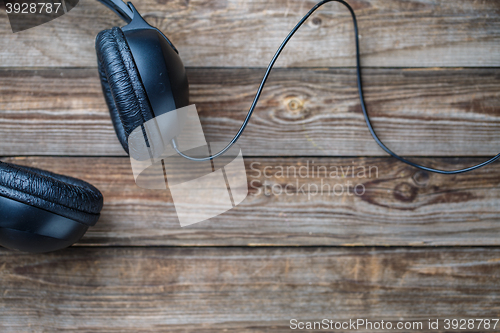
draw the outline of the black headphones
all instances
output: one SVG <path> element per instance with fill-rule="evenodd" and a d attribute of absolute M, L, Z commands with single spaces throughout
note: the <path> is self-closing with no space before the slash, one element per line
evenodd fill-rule
<path fill-rule="evenodd" d="M 98 61 L 98 67 L 103 91 L 119 141 L 127 153 L 129 152 L 127 139 L 132 131 L 146 122 L 167 112 L 187 106 L 189 102 L 189 87 L 185 69 L 176 49 L 162 32 L 146 23 L 130 2 L 127 7 L 121 0 L 98 0 L 114 11 L 129 24 L 122 28 L 115 27 L 109 30 L 104 30 L 97 35 L 95 45 Z"/>
<path fill-rule="evenodd" d="M 144 20 L 131 3 L 126 4 L 119 0 L 98 0 L 112 10 L 128 24 L 122 28 L 116 27 L 100 32 L 96 38 L 96 49 L 98 61 L 98 68 L 104 95 L 118 139 L 127 153 L 129 149 L 127 140 L 132 131 L 146 122 L 167 112 L 187 106 L 189 102 L 189 88 L 184 66 L 175 47 L 158 29 L 151 26 Z M 103 204 L 102 194 L 93 186 L 83 181 L 41 170 L 0 162 L 0 245 L 8 248 L 36 253 L 52 251 L 64 248 L 78 241 L 90 227 L 97 223 Z M 346 6 L 350 11 L 354 25 L 356 49 L 358 90 L 365 119 L 371 134 L 382 149 L 399 160 L 422 170 L 446 174 L 454 174 L 473 170 L 491 163 L 500 158 L 500 154 L 481 164 L 461 170 L 447 171 L 435 169 L 416 164 L 394 153 L 380 141 L 373 128 L 365 107 L 362 89 L 358 30 L 354 10 L 343 0 L 323 0 L 314 6 L 299 22 L 281 44 L 270 63 L 245 119 L 237 133 L 227 146 L 217 153 L 205 158 L 195 158 L 176 151 L 183 157 L 196 161 L 216 158 L 229 149 L 241 136 L 255 108 L 271 70 L 282 51 L 293 35 L 316 10 L 327 2 L 336 1 Z M 171 145 L 176 149 L 175 138 Z"/>
<path fill-rule="evenodd" d="M 173 44 L 157 29 L 146 23 L 131 3 L 127 5 L 119 0 L 103 0 L 102 2 L 129 24 L 122 28 L 117 27 L 100 32 L 96 38 L 96 50 L 98 61 L 98 68 L 104 95 L 118 139 L 128 154 L 127 138 L 133 130 L 147 121 L 162 114 L 189 105 L 189 88 L 184 66 Z M 80 240 L 89 227 L 94 225 L 99 218 L 103 203 L 103 196 L 95 187 L 81 180 L 37 169 L 0 162 L 0 245 L 12 249 L 37 253 L 53 251 L 67 247 Z"/>
<path fill-rule="evenodd" d="M 127 5 L 120 0 L 100 1 L 110 8 L 129 24 L 122 28 L 116 27 L 99 33 L 96 39 L 96 48 L 99 72 L 103 91 L 118 138 L 124 149 L 128 152 L 127 138 L 134 129 L 149 120 L 162 114 L 188 105 L 189 97 L 189 88 L 184 66 L 173 44 L 157 29 L 146 23 L 131 3 Z M 37 253 L 53 251 L 67 247 L 80 240 L 90 226 L 94 226 L 99 218 L 103 203 L 103 197 L 99 190 L 84 181 L 38 169 L 0 162 L 0 245 L 12 249 Z"/>

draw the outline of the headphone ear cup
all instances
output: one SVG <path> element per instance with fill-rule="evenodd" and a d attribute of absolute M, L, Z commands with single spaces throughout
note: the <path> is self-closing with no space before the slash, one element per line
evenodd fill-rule
<path fill-rule="evenodd" d="M 124 35 L 120 28 L 116 27 L 109 30 L 104 30 L 97 35 L 95 45 L 97 54 L 99 74 L 104 95 L 118 139 L 126 152 L 129 153 L 127 138 L 133 130 L 147 121 L 153 118 L 153 113 L 142 82 Z"/>
<path fill-rule="evenodd" d="M 0 245 L 8 248 L 26 252 L 39 253 L 54 251 L 68 247 L 80 240 L 90 226 L 94 225 L 98 220 L 103 204 L 102 194 L 93 186 L 80 180 L 37 169 L 0 162 Z"/>
<path fill-rule="evenodd" d="M 61 175 L 38 169 L 0 162 L 0 196 L 2 196 L 67 218 L 89 226 L 94 225 L 99 218 L 101 210 L 103 206 L 103 197 L 99 190 L 93 186 L 79 179 Z"/>

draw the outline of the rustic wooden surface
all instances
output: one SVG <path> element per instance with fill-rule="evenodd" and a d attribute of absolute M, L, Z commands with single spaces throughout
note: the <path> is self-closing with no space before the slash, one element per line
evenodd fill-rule
<path fill-rule="evenodd" d="M 77 248 L 50 254 L 36 256 L 0 251 L 2 304 L 4 317 L 0 324 L 1 332 L 20 332 L 28 327 L 47 332 L 222 332 L 290 332 L 289 321 L 293 318 L 303 321 L 329 319 L 340 321 L 359 318 L 394 322 L 412 320 L 427 323 L 429 319 L 456 318 L 498 318 L 500 286 L 489 281 L 500 276 L 500 250 L 488 248 L 422 249 L 395 248 L 391 249 L 369 248 L 348 249 L 322 248 L 193 248 Z"/>
<path fill-rule="evenodd" d="M 389 0 L 358 0 L 350 2 L 358 15 L 364 66 L 386 67 L 483 66 L 488 67 L 500 65 L 500 23 L 500 3 L 496 0 L 473 1 L 469 0 L 442 1 L 420 0 L 403 1 Z M 223 1 L 189 0 L 175 0 L 169 1 L 141 0 L 136 3 L 137 8 L 149 22 L 165 32 L 180 51 L 186 65 L 190 67 L 265 67 L 287 33 L 317 1 L 314 0 L 231 0 Z M 96 67 L 94 40 L 96 33 L 112 26 L 121 26 L 122 22 L 110 11 L 90 0 L 81 0 L 78 6 L 68 14 L 41 27 L 12 35 L 6 15 L 2 10 L 0 24 L 0 67 L 46 66 L 57 67 Z M 354 66 L 353 27 L 347 10 L 339 4 L 324 5 L 314 20 L 310 21 L 293 39 L 277 65 L 286 67 L 321 67 Z"/>
<path fill-rule="evenodd" d="M 75 247 L 51 254 L 33 255 L 0 250 L 0 332 L 290 332 L 289 319 L 317 321 L 326 318 L 340 321 L 361 318 L 377 321 L 423 321 L 450 318 L 498 318 L 500 314 L 499 276 L 500 163 L 464 175 L 444 176 L 418 171 L 386 156 L 371 139 L 362 118 L 355 82 L 353 32 L 347 11 L 338 4 L 327 4 L 297 35 L 279 61 L 241 143 L 247 169 L 249 195 L 239 207 L 208 221 L 185 228 L 179 226 L 169 191 L 145 191 L 134 184 L 129 162 L 115 136 L 97 78 L 94 39 L 99 31 L 122 23 L 97 2 L 84 0 L 67 15 L 38 28 L 12 35 L 5 13 L 0 9 L 0 160 L 42 168 L 87 180 L 103 191 L 105 203 L 101 219 Z M 349 0 L 358 15 L 367 106 L 382 139 L 395 150 L 433 167 L 453 169 L 475 164 L 500 151 L 500 5 L 498 1 Z M 228 141 L 239 126 L 270 58 L 285 35 L 315 1 L 289 0 L 144 1 L 135 4 L 148 20 L 172 38 L 188 68 L 192 103 L 196 104 L 209 141 Z M 315 194 L 315 184 L 344 187 L 341 194 Z M 300 169 L 309 176 L 279 175 L 279 167 Z M 316 173 L 321 167 L 336 168 L 337 176 Z M 360 196 L 352 191 L 356 184 L 365 190 Z M 272 192 L 287 186 L 288 194 Z"/>
<path fill-rule="evenodd" d="M 500 69 L 366 69 L 363 76 L 368 110 L 381 139 L 394 150 L 410 156 L 489 156 L 498 153 L 500 142 Z M 358 96 L 354 69 L 279 69 L 273 72 L 254 114 L 239 144 L 246 156 L 386 156 L 369 134 L 362 113 Z M 101 91 L 98 75 L 95 69 L 7 69 L 0 72 L 0 131 L 5 134 L 0 144 L 1 151 L 6 155 L 41 155 L 126 156 L 116 137 Z M 189 68 L 191 103 L 196 105 L 209 141 L 229 141 L 240 126 L 252 101 L 263 74 L 263 69 L 207 69 Z"/>
<path fill-rule="evenodd" d="M 9 162 L 40 168 L 67 175 L 77 176 L 93 184 L 103 192 L 105 204 L 99 223 L 88 231 L 81 244 L 105 246 L 243 246 L 270 245 L 274 246 L 293 245 L 337 246 L 440 245 L 499 245 L 500 193 L 500 165 L 453 177 L 420 172 L 389 158 L 246 158 L 247 175 L 250 194 L 241 205 L 220 216 L 192 226 L 181 228 L 177 219 L 172 199 L 168 191 L 141 189 L 135 185 L 128 158 L 84 158 L 26 157 L 3 159 Z M 446 168 L 463 167 L 476 163 L 481 159 L 418 159 L 423 163 Z M 279 167 L 290 171 L 281 176 Z M 287 186 L 287 193 L 279 194 Z M 323 171 L 328 167 L 328 175 Z"/>

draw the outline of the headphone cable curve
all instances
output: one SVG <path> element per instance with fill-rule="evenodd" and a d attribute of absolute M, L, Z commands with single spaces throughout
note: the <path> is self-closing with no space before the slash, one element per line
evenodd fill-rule
<path fill-rule="evenodd" d="M 325 4 L 331 2 L 337 2 L 343 4 L 349 11 L 353 21 L 355 37 L 356 51 L 357 82 L 360 101 L 361 106 L 366 123 L 371 135 L 377 144 L 388 154 L 402 162 L 421 170 L 441 174 L 458 174 L 474 170 L 490 164 L 494 162 L 500 158 L 500 153 L 486 161 L 470 167 L 456 170 L 442 170 L 429 167 L 418 164 L 398 155 L 390 149 L 380 140 L 373 127 L 366 108 L 362 86 L 359 41 L 358 28 L 356 16 L 351 6 L 346 2 L 342 0 L 323 0 L 318 3 L 300 20 L 283 41 L 277 50 L 269 64 L 249 110 L 239 130 L 227 146 L 218 152 L 210 156 L 201 158 L 197 158 L 186 155 L 179 150 L 175 138 L 172 141 L 172 146 L 177 153 L 181 156 L 192 161 L 205 161 L 214 159 L 222 155 L 234 145 L 240 137 L 245 129 L 254 111 L 268 78 L 275 63 L 288 42 L 310 16 L 319 8 Z"/>

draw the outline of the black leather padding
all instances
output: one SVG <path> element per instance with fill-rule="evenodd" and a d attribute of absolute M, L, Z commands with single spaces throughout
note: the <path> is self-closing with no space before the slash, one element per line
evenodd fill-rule
<path fill-rule="evenodd" d="M 106 102 L 108 106 L 114 127 L 119 140 L 124 149 L 128 154 L 128 137 L 132 131 L 145 122 L 153 118 L 153 113 L 142 82 L 124 35 L 120 28 L 116 27 L 109 30 L 104 30 L 97 35 L 95 44 L 98 61 L 98 66 L 102 87 Z"/>
<path fill-rule="evenodd" d="M 29 205 L 43 209 L 76 221 L 89 226 L 93 226 L 99 218 L 103 205 L 103 197 L 97 188 L 81 180 L 66 176 L 60 175 L 39 169 L 0 162 L 0 195 Z"/>

